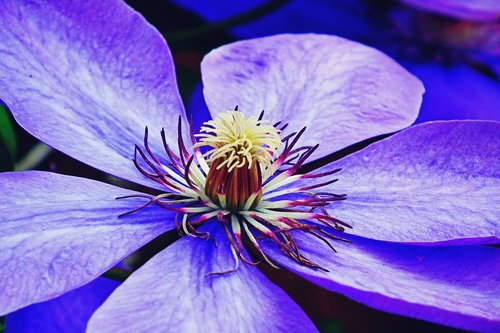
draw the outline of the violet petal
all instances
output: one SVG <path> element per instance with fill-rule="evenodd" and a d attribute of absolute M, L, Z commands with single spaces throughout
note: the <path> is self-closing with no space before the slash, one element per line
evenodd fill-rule
<path fill-rule="evenodd" d="M 185 117 L 182 103 L 177 89 L 173 62 L 167 45 L 159 33 L 138 14 L 121 1 L 40 1 L 6 0 L 0 2 L 0 18 L 2 25 L 0 32 L 0 97 L 12 112 L 18 123 L 34 136 L 51 146 L 81 161 L 101 170 L 122 178 L 157 188 L 155 183 L 144 177 L 136 170 L 131 160 L 134 154 L 134 144 L 142 144 L 145 127 L 149 127 L 154 152 L 163 152 L 159 131 L 165 126 L 168 140 L 175 144 L 177 137 L 177 120 L 179 116 Z"/>
<path fill-rule="evenodd" d="M 84 286 L 49 301 L 31 305 L 8 315 L 6 321 L 6 328 L 5 333 L 60 333 L 64 332 L 79 333 L 84 333 L 89 319 L 92 314 L 106 299 L 119 284 L 119 282 L 103 278 L 99 278 Z"/>
<path fill-rule="evenodd" d="M 300 308 L 280 289 L 269 281 L 257 268 L 241 263 L 237 271 L 221 276 L 207 276 L 207 273 L 225 271 L 233 268 L 234 262 L 227 240 L 221 228 L 212 228 L 211 234 L 217 242 L 217 248 L 213 240 L 194 239 L 190 237 L 184 237 L 151 259 L 120 286 L 96 312 L 89 322 L 88 332 L 115 332 L 124 327 L 131 331 L 163 332 L 167 331 L 178 332 L 253 332 L 260 331 L 279 332 L 299 329 L 304 332 L 313 332 L 317 330 Z"/>
<path fill-rule="evenodd" d="M 267 119 L 274 121 L 282 120 L 290 124 L 293 131 L 308 126 L 301 143 L 305 145 L 321 144 L 313 156 L 318 158 L 367 138 L 401 129 L 411 124 L 417 116 L 424 90 L 420 81 L 384 54 L 372 48 L 334 36 L 311 34 L 292 35 L 288 34 L 243 41 L 223 46 L 209 53 L 201 63 L 205 99 L 212 115 L 232 109 L 237 105 L 243 113 L 257 115 L 265 109 Z"/>
<path fill-rule="evenodd" d="M 120 218 L 118 216 L 143 204 L 146 199 L 130 199 L 116 200 L 117 197 L 136 193 L 92 180 L 45 172 L 30 171 L 24 172 L 0 173 L 0 192 L 2 196 L 0 203 L 0 261 L 2 265 L 0 272 L 0 316 L 33 303 L 48 300 L 87 283 L 99 276 L 123 258 L 160 234 L 174 228 L 174 214 L 154 206 L 140 212 Z"/>
<path fill-rule="evenodd" d="M 468 330 L 490 332 L 497 332 L 500 328 L 500 302 L 500 292 L 498 288 L 498 272 L 500 268 L 500 249 L 490 246 L 465 245 L 451 246 L 424 246 L 376 241 L 354 236 L 348 237 L 353 243 L 331 242 L 338 252 L 335 253 L 323 243 L 310 237 L 295 233 L 298 248 L 305 257 L 312 260 L 327 270 L 326 272 L 301 265 L 285 256 L 275 247 L 274 243 L 266 242 L 265 249 L 282 265 L 293 272 L 329 290 L 341 293 L 357 301 L 380 310 Z"/>
<path fill-rule="evenodd" d="M 420 124 L 373 144 L 362 150 L 324 167 L 316 172 L 342 168 L 341 172 L 331 177 L 340 179 L 325 190 L 348 195 L 345 201 L 332 203 L 329 207 L 329 213 L 354 227 L 347 232 L 374 239 L 408 242 L 435 242 L 460 238 L 500 236 L 500 179 L 499 175 L 500 157 L 500 123 L 489 121 L 446 121 Z M 310 184 L 310 180 L 306 179 L 303 184 Z"/>

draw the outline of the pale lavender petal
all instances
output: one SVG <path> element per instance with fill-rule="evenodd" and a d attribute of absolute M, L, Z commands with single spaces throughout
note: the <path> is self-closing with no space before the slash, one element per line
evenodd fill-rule
<path fill-rule="evenodd" d="M 142 143 L 145 127 L 149 126 L 155 152 L 161 150 L 160 127 L 166 127 L 168 141 L 174 143 L 177 137 L 177 118 L 184 115 L 184 109 L 177 90 L 173 62 L 167 45 L 158 32 L 123 2 L 118 0 L 102 1 L 97 0 L 81 1 L 42 1 L 6 0 L 0 3 L 0 97 L 10 109 L 16 119 L 27 131 L 51 146 L 87 164 L 122 178 L 151 186 L 155 184 L 138 173 L 131 161 L 134 151 L 134 144 Z"/>
<path fill-rule="evenodd" d="M 450 121 L 446 122 L 430 122 L 412 127 L 325 167 L 318 172 L 342 167 L 341 172 L 334 176 L 340 180 L 329 187 L 328 191 L 347 194 L 347 200 L 330 204 L 329 211 L 331 215 L 344 221 L 354 227 L 347 232 L 370 238 L 384 240 L 410 242 L 437 242 L 451 239 L 500 236 L 500 123 L 488 121 Z"/>
<path fill-rule="evenodd" d="M 273 284 L 255 267 L 242 264 L 236 272 L 220 276 L 207 276 L 207 273 L 225 271 L 233 268 L 234 262 L 227 239 L 220 228 L 213 228 L 212 235 L 217 242 L 217 248 L 213 240 L 206 240 L 184 237 L 154 257 L 124 282 L 96 312 L 89 322 L 88 332 L 115 332 L 124 327 L 131 331 L 153 332 L 255 332 L 259 331 L 278 332 L 292 331 L 309 332 L 317 331 L 314 326 L 300 308 L 283 291 Z"/>
<path fill-rule="evenodd" d="M 496 0 L 399 0 L 402 2 L 420 9 L 447 16 L 454 18 L 475 21 L 483 21 L 494 20 L 500 17 L 500 2 Z"/>
<path fill-rule="evenodd" d="M 486 332 L 498 332 L 500 328 L 500 290 L 498 286 L 498 272 L 500 268 L 500 249 L 490 246 L 424 246 L 376 241 L 354 236 L 348 237 L 353 243 L 332 242 L 338 253 L 334 253 L 323 242 L 295 233 L 298 246 L 304 256 L 328 270 L 327 272 L 303 266 L 282 255 L 273 245 L 267 242 L 266 248 L 278 262 L 293 272 L 329 290 L 341 293 L 355 300 L 380 310 L 468 330 Z"/>
<path fill-rule="evenodd" d="M 308 126 L 301 143 L 308 145 L 321 144 L 314 157 L 320 157 L 367 138 L 401 129 L 411 124 L 417 116 L 424 90 L 421 82 L 388 57 L 376 50 L 335 36 L 305 34 L 301 35 L 281 35 L 239 42 L 223 46 L 209 53 L 202 62 L 202 73 L 205 99 L 212 115 L 232 109 L 237 105 L 243 113 L 257 115 L 265 109 L 266 118 L 274 121 L 283 120 L 289 123 L 292 129 L 299 129 L 303 126 Z"/>
<path fill-rule="evenodd" d="M 106 299 L 119 284 L 119 282 L 103 278 L 99 278 L 84 286 L 81 287 L 49 301 L 31 305 L 8 315 L 6 319 L 6 333 L 64 333 L 68 332 L 75 333 L 84 333 L 89 319 L 92 314 Z"/>
<path fill-rule="evenodd" d="M 2 265 L 0 272 L 0 316 L 33 303 L 47 300 L 58 296 L 65 292 L 83 285 L 94 279 L 110 268 L 123 258 L 160 234 L 174 228 L 173 214 L 162 209 L 152 206 L 138 213 L 119 218 L 119 215 L 138 207 L 146 201 L 142 199 L 130 199 L 116 200 L 117 197 L 136 193 L 95 181 L 45 172 L 30 171 L 30 172 L 0 173 L 0 261 Z"/>

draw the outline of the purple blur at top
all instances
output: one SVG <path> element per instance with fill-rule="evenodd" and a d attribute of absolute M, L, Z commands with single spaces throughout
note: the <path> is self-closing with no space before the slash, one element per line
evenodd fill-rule
<path fill-rule="evenodd" d="M 258 116 L 263 109 L 270 123 L 281 120 L 289 124 L 283 136 L 308 126 L 300 141 L 314 160 L 371 137 L 402 130 L 396 134 L 310 173 L 318 175 L 336 172 L 337 182 L 323 186 L 324 191 L 346 194 L 345 200 L 332 201 L 323 212 L 353 227 L 342 232 L 333 230 L 332 234 L 349 242 L 332 241 L 336 254 L 319 239 L 300 231 L 290 231 L 302 254 L 322 268 L 309 267 L 288 256 L 269 237 L 256 241 L 272 262 L 328 290 L 338 292 L 377 309 L 463 329 L 492 332 L 500 330 L 498 276 L 500 260 L 498 245 L 500 124 L 490 121 L 429 122 L 408 128 L 417 117 L 424 90 L 421 82 L 382 52 L 339 37 L 315 34 L 287 34 L 228 44 L 210 52 L 201 64 L 206 102 L 213 118 L 237 106 L 247 117 Z M 2 0 L 0 6 L 0 98 L 23 128 L 50 146 L 104 172 L 164 193 L 168 188 L 140 173 L 133 162 L 135 145 L 142 145 L 144 130 L 148 127 L 150 152 L 165 164 L 167 159 L 159 131 L 164 128 L 166 145 L 178 147 L 177 119 L 188 124 L 176 83 L 173 62 L 167 45 L 156 30 L 120 0 L 54 1 Z M 175 227 L 176 212 L 155 203 L 130 215 L 121 216 L 145 203 L 144 194 L 88 179 L 38 171 L 0 173 L 0 316 L 51 299 L 91 282 L 142 246 Z M 86 332 L 115 332 L 125 327 L 132 332 L 253 331 L 317 331 L 299 305 L 254 266 L 242 263 L 232 274 L 210 275 L 234 267 L 234 250 L 225 231 L 228 226 L 213 216 L 195 231 L 210 234 L 212 241 L 185 236 L 153 257 L 118 287 L 90 319 Z M 303 178 L 283 190 L 325 181 Z M 189 152 L 195 151 L 186 130 L 180 132 Z M 313 219 L 300 222 L 315 228 Z"/>
<path fill-rule="evenodd" d="M 421 9 L 454 18 L 476 21 L 491 21 L 500 18 L 500 2 L 493 0 L 416 0 L 402 0 L 400 1 Z"/>

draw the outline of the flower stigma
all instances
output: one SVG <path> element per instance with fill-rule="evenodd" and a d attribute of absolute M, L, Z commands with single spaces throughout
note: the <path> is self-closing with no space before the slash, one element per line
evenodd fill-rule
<path fill-rule="evenodd" d="M 148 143 L 148 129 L 145 130 L 143 147 L 136 145 L 133 161 L 137 169 L 146 177 L 160 184 L 165 188 L 165 192 L 158 195 L 139 194 L 117 198 L 141 197 L 148 199 L 143 205 L 119 216 L 135 213 L 153 204 L 176 213 L 175 221 L 179 234 L 199 238 L 211 239 L 208 232 L 199 231 L 199 227 L 206 223 L 220 223 L 228 240 L 235 260 L 235 267 L 227 271 L 208 274 L 223 274 L 235 271 L 238 267 L 240 260 L 253 266 L 263 261 L 274 267 L 279 268 L 264 252 L 259 244 L 262 239 L 271 239 L 283 253 L 302 265 L 323 270 L 325 269 L 302 255 L 293 237 L 293 232 L 302 232 L 319 239 L 335 251 L 329 240 L 348 241 L 334 235 L 332 231 L 341 232 L 350 225 L 329 215 L 325 207 L 332 202 L 346 199 L 346 195 L 311 191 L 333 183 L 339 179 L 323 180 L 341 170 L 337 169 L 320 173 L 300 173 L 300 168 L 319 145 L 295 147 L 306 128 L 281 137 L 288 125 L 281 122 L 273 124 L 263 119 L 264 111 L 257 117 L 248 117 L 236 109 L 219 114 L 215 119 L 204 123 L 197 135 L 190 130 L 191 148 L 186 147 L 182 134 L 182 123 L 179 118 L 178 127 L 177 153 L 167 144 L 165 130 L 160 131 L 166 158 L 161 159 L 153 153 Z M 310 179 L 314 184 L 293 185 L 302 179 Z"/>
<path fill-rule="evenodd" d="M 224 206 L 233 212 L 250 210 L 256 207 L 262 196 L 262 177 L 267 178 L 267 174 L 271 169 L 273 160 L 282 146 L 279 130 L 261 119 L 254 117 L 246 118 L 243 113 L 236 111 L 231 111 L 221 114 L 217 119 L 206 122 L 201 128 L 201 133 L 194 136 L 201 139 L 195 145 L 196 147 L 207 146 L 211 148 L 204 156 L 210 168 L 205 183 L 205 193 L 220 206 Z"/>

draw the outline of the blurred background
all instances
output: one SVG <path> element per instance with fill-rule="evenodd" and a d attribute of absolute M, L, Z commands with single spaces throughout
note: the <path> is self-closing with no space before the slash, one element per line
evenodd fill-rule
<path fill-rule="evenodd" d="M 418 122 L 437 120 L 466 119 L 500 120 L 500 1 L 432 0 L 428 1 L 406 0 L 397 1 L 347 0 L 259 0 L 252 1 L 205 0 L 128 0 L 127 2 L 138 11 L 165 36 L 173 53 L 180 91 L 188 110 L 199 123 L 209 117 L 203 98 L 199 66 L 203 56 L 212 49 L 237 40 L 266 36 L 281 33 L 321 33 L 338 35 L 379 49 L 392 57 L 424 82 L 426 92 Z M 265 274 L 288 293 L 306 312 L 322 332 L 459 332 L 453 329 L 413 319 L 380 312 L 323 289 L 283 270 L 278 271 L 263 267 Z M 126 186 L 119 181 L 95 170 L 40 143 L 16 124 L 6 110 L 0 108 L 0 171 L 35 169 L 87 177 Z M 177 237 L 171 233 L 158 241 L 163 247 Z M 0 332 L 4 329 L 5 318 L 0 318 Z M 142 250 L 155 252 L 155 247 Z"/>

